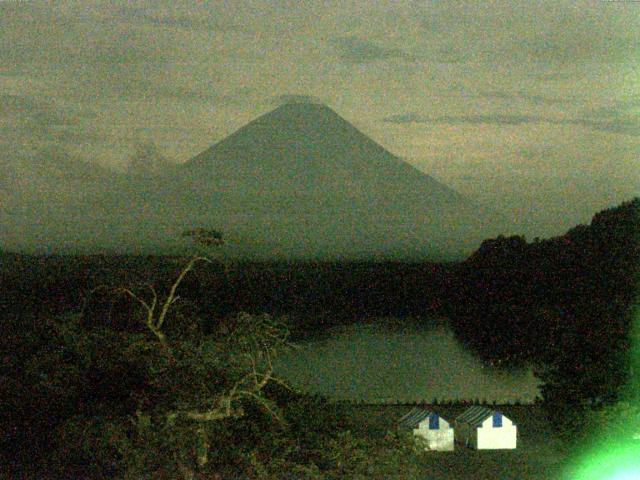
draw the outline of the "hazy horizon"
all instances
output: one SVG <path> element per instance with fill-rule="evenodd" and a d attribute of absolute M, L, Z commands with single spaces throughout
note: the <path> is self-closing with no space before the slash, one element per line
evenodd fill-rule
<path fill-rule="evenodd" d="M 494 1 L 472 4 L 431 1 L 329 2 L 247 1 L 190 3 L 161 0 L 152 4 L 123 2 L 0 2 L 0 146 L 0 220 L 5 244 L 14 245 L 27 235 L 33 241 L 47 237 L 49 228 L 64 236 L 66 227 L 58 222 L 34 233 L 13 220 L 46 206 L 31 223 L 77 215 L 104 201 L 94 190 L 113 180 L 112 171 L 125 175 L 166 174 L 277 105 L 293 100 L 323 102 L 388 151 L 446 186 L 512 219 L 515 233 L 548 239 L 590 219 L 596 212 L 632 198 L 640 192 L 640 100 L 638 59 L 640 39 L 638 3 L 593 1 Z M 67 196 L 80 205 L 72 212 L 57 211 L 54 204 Z M 103 235 L 108 235 L 111 218 L 105 213 Z M 129 198 L 116 199 L 126 206 Z"/>

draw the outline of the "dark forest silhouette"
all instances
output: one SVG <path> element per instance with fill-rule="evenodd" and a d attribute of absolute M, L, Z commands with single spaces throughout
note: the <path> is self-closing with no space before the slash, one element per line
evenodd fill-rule
<path fill-rule="evenodd" d="M 572 431 L 582 426 L 573 420 L 587 409 L 600 408 L 617 400 L 628 381 L 631 316 L 638 285 L 640 250 L 640 198 L 597 213 L 589 225 L 579 225 L 558 237 L 530 242 L 519 236 L 489 238 L 464 262 L 443 264 L 390 262 L 296 263 L 204 264 L 184 278 L 169 325 L 183 325 L 190 330 L 174 330 L 173 335 L 213 334 L 240 311 L 256 314 L 288 315 L 294 339 L 338 322 L 348 323 L 381 316 L 418 317 L 427 322 L 438 316 L 447 317 L 458 339 L 488 363 L 506 368 L 533 363 L 544 383 L 542 391 L 549 414 L 559 428 Z M 160 298 L 184 265 L 184 257 L 31 256 L 2 253 L 0 307 L 3 317 L 3 380 L 0 393 L 7 407 L 1 412 L 2 451 L 10 456 L 36 449 L 48 451 L 65 438 L 71 417 L 82 423 L 84 417 L 134 415 L 136 394 L 144 387 L 144 375 L 112 347 L 145 332 L 139 305 L 122 295 L 94 288 L 100 285 L 118 287 L 154 283 Z M 290 404 L 314 402 L 275 391 L 269 395 Z M 62 327 L 67 317 L 78 319 Z"/>

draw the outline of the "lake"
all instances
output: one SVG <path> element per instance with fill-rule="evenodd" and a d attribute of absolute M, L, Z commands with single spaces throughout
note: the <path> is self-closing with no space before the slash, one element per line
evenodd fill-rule
<path fill-rule="evenodd" d="M 419 326 L 414 322 L 400 324 L 398 320 L 379 321 L 332 328 L 319 337 L 308 339 L 298 344 L 298 348 L 279 357 L 276 363 L 276 372 L 293 386 L 301 390 L 326 396 L 334 399 L 380 403 L 432 401 L 479 400 L 484 403 L 532 403 L 539 394 L 539 382 L 530 369 L 506 371 L 485 365 L 457 341 L 452 331 L 442 322 L 430 327 Z"/>

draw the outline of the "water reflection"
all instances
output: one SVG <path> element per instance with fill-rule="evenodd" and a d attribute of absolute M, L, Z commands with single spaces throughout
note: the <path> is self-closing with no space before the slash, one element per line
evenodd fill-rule
<path fill-rule="evenodd" d="M 486 366 L 462 346 L 448 327 L 440 325 L 426 329 L 415 325 L 398 327 L 397 323 L 385 322 L 381 324 L 359 324 L 347 327 L 336 327 L 318 339 L 312 339 L 299 344 L 299 348 L 281 357 L 277 363 L 277 372 L 298 388 L 339 399 L 375 402 L 451 400 L 479 400 L 485 403 L 510 403 L 514 402 L 531 403 L 539 393 L 539 382 L 530 369 L 508 372 Z"/>

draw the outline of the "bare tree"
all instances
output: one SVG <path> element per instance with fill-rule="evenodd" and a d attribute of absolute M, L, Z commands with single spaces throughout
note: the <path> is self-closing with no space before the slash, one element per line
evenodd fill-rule
<path fill-rule="evenodd" d="M 114 292 L 123 293 L 138 303 L 144 313 L 144 324 L 151 335 L 144 341 L 138 341 L 132 348 L 134 361 L 144 364 L 156 363 L 149 383 L 160 386 L 166 394 L 175 395 L 176 399 L 159 406 L 150 392 L 143 405 L 153 405 L 153 414 L 141 407 L 132 422 L 147 432 L 155 417 L 159 432 L 166 432 L 168 427 L 186 429 L 188 436 L 198 442 L 192 467 L 182 454 L 174 457 L 183 478 L 194 478 L 195 470 L 204 467 L 209 461 L 209 424 L 226 419 L 243 417 L 245 413 L 244 404 L 248 402 L 256 404 L 280 423 L 282 418 L 276 405 L 263 394 L 266 386 L 272 383 L 278 383 L 288 388 L 285 382 L 274 374 L 273 358 L 283 349 L 288 347 L 289 330 L 286 324 L 267 315 L 256 316 L 241 312 L 212 335 L 182 339 L 168 334 L 166 330 L 168 315 L 180 298 L 178 290 L 186 275 L 200 262 L 213 263 L 208 256 L 194 254 L 181 269 L 163 299 L 153 284 L 144 285 L 147 294 L 138 292 L 133 288 L 115 288 Z M 223 241 L 220 232 L 200 228 L 184 233 L 202 246 L 222 245 Z M 224 378 L 221 383 L 211 382 L 208 371 L 221 372 Z M 143 435 L 137 448 L 148 449 L 148 444 Z M 159 410 L 163 413 L 158 417 Z"/>

